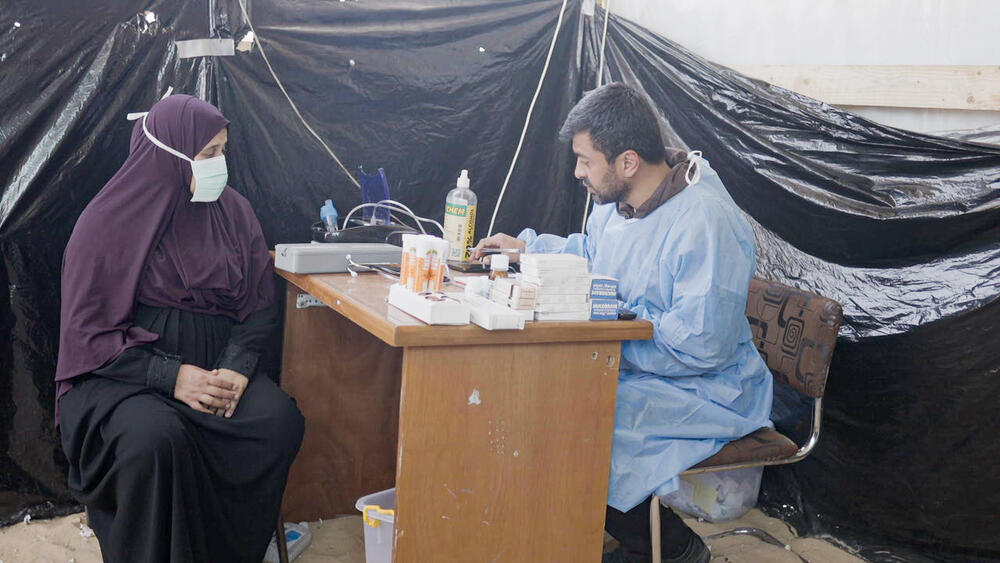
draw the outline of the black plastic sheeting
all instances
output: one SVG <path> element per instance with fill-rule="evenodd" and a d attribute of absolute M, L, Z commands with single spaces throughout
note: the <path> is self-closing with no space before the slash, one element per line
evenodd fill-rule
<path fill-rule="evenodd" d="M 990 414 L 1000 390 L 1000 147 L 926 136 L 888 128 L 709 63 L 631 23 L 612 17 L 607 40 L 604 82 L 621 79 L 644 89 L 661 113 L 669 143 L 703 151 L 754 225 L 758 238 L 759 275 L 822 293 L 843 303 L 846 315 L 825 402 L 823 438 L 813 456 L 800 464 L 766 471 L 762 503 L 805 534 L 837 536 L 874 561 L 956 561 L 1000 556 L 1000 478 L 994 466 L 1000 453 Z M 249 29 L 236 0 L 132 2 L 0 0 L 0 253 L 9 299 L 0 305 L 0 524 L 75 509 L 65 487 L 65 465 L 52 422 L 61 254 L 77 216 L 125 158 L 131 127 L 124 114 L 147 109 L 170 86 L 216 103 L 232 122 L 228 155 L 231 183 L 252 201 L 270 243 L 308 241 L 322 201 L 333 198 L 342 216 L 361 200 L 358 188 L 301 125 L 255 49 L 232 57 L 178 59 L 172 41 L 213 36 L 242 38 Z M 465 167 L 481 200 L 476 233 L 485 234 L 543 67 L 562 1 L 343 2 L 274 0 L 250 2 L 249 13 L 275 71 L 310 124 L 351 170 L 385 168 L 392 196 L 426 216 L 441 219 L 445 195 Z M 570 2 L 515 170 L 498 214 L 496 230 L 514 233 L 527 226 L 562 234 L 580 229 L 585 193 L 573 177 L 570 151 L 555 135 L 571 104 L 596 83 L 603 15 L 583 16 L 578 2 Z M 775 406 L 780 429 L 798 433 L 804 406 L 782 395 Z M 153 11 L 153 23 L 138 14 Z"/>
<path fill-rule="evenodd" d="M 5 0 L 0 5 L 0 160 L 0 250 L 9 300 L 3 302 L 0 332 L 0 524 L 73 509 L 65 484 L 65 464 L 52 423 L 61 255 L 77 216 L 125 159 L 131 128 L 125 114 L 148 109 L 168 87 L 213 101 L 232 121 L 228 159 L 231 183 L 252 201 L 270 243 L 308 241 L 322 201 L 332 197 L 343 215 L 362 200 L 359 190 L 301 125 L 256 50 L 231 57 L 178 59 L 173 41 L 213 36 L 243 38 L 249 29 L 237 1 L 80 2 Z M 341 2 L 297 1 L 249 2 L 248 10 L 276 72 L 310 124 L 331 146 L 349 170 L 385 168 L 393 198 L 408 203 L 417 214 L 442 219 L 445 198 L 462 169 L 468 169 L 480 198 L 478 233 L 485 233 L 542 69 L 561 6 L 561 1 Z M 549 190 L 542 187 L 566 185 L 572 166 L 567 147 L 553 143 L 554 132 L 579 95 L 577 66 L 582 23 L 579 4 L 569 3 L 549 72 L 497 224 L 508 231 L 532 224 L 557 233 L 568 230 L 584 204 L 583 190 Z"/>

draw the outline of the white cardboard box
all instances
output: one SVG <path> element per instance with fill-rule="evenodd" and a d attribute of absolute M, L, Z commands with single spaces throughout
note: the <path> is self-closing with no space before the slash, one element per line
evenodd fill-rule
<path fill-rule="evenodd" d="M 470 323 L 470 307 L 459 298 L 458 294 L 452 295 L 441 293 L 416 293 L 398 284 L 390 286 L 389 299 L 389 304 L 430 325 L 465 325 Z"/>
<path fill-rule="evenodd" d="M 470 318 L 473 323 L 487 330 L 523 330 L 525 325 L 525 317 L 519 312 L 493 302 L 477 295 L 477 296 L 466 297 L 466 301 L 470 308 Z"/>

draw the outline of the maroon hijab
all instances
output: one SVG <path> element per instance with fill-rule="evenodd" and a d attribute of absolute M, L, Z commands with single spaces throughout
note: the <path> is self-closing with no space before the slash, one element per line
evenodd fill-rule
<path fill-rule="evenodd" d="M 56 401 L 71 387 L 72 378 L 91 372 L 117 357 L 125 349 L 156 341 L 158 336 L 132 324 L 135 303 L 229 316 L 238 321 L 272 304 L 275 299 L 268 249 L 259 224 L 247 200 L 228 186 L 216 203 L 190 203 L 191 164 L 157 147 L 143 133 L 141 119 L 133 129 L 129 158 L 84 210 L 75 226 L 64 254 L 62 272 L 60 341 L 56 379 L 58 383 Z M 215 106 L 188 95 L 173 95 L 154 104 L 145 121 L 151 135 L 192 159 L 229 123 Z"/>

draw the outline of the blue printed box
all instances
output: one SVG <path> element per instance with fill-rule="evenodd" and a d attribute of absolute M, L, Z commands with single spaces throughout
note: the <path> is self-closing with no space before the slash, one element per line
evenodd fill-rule
<path fill-rule="evenodd" d="M 618 288 L 618 281 L 612 278 L 597 276 L 591 276 L 590 298 L 593 300 L 617 300 Z"/>
<path fill-rule="evenodd" d="M 617 320 L 618 304 L 618 299 L 591 299 L 591 311 L 590 320 Z"/>

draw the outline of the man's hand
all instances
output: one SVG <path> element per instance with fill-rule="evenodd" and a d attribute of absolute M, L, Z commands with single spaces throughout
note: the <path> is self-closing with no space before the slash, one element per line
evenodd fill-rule
<path fill-rule="evenodd" d="M 227 386 L 235 393 L 235 397 L 231 400 L 224 410 L 219 412 L 218 414 L 227 418 L 231 418 L 249 382 L 247 377 L 235 371 L 224 369 L 218 369 L 216 377 L 223 382 L 223 385 Z"/>
<path fill-rule="evenodd" d="M 182 364 L 178 372 L 177 379 L 174 390 L 174 397 L 197 411 L 212 414 L 232 403 L 239 395 L 229 382 L 219 378 L 218 370 L 208 371 L 189 364 Z"/>
<path fill-rule="evenodd" d="M 472 252 L 471 259 L 478 260 L 484 256 L 482 250 L 487 248 L 508 249 L 517 249 L 519 253 L 505 253 L 510 259 L 511 264 L 520 260 L 520 255 L 526 250 L 526 243 L 521 240 L 503 233 L 499 233 L 481 240 Z"/>

